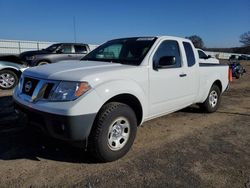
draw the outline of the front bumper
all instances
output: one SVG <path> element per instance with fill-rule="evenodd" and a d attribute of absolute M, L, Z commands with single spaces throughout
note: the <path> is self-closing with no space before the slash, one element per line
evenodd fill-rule
<path fill-rule="evenodd" d="M 32 127 L 41 131 L 47 135 L 57 139 L 69 141 L 81 141 L 86 140 L 90 133 L 96 115 L 95 113 L 91 114 L 87 114 L 74 116 L 64 115 L 59 115 L 41 111 L 37 110 L 21 104 L 19 103 L 15 100 L 15 107 L 16 111 L 20 113 L 24 113 L 27 117 L 29 123 Z"/>

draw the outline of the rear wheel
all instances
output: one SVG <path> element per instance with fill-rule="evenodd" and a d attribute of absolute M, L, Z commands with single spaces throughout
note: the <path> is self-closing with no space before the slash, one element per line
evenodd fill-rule
<path fill-rule="evenodd" d="M 94 126 L 91 132 L 89 139 L 88 149 L 93 157 L 99 161 L 103 162 L 107 162 L 116 160 L 122 157 L 128 152 L 132 145 L 134 141 L 136 135 L 137 127 L 137 120 L 134 111 L 127 105 L 122 103 L 112 102 L 107 104 L 102 108 L 95 121 Z"/>
<path fill-rule="evenodd" d="M 49 62 L 45 61 L 40 61 L 42 62 L 38 62 L 37 65 L 38 66 L 49 64 Z"/>
<path fill-rule="evenodd" d="M 1 89 L 5 90 L 14 88 L 17 84 L 19 79 L 18 78 L 18 77 L 13 71 L 9 70 L 1 70 L 0 73 L 0 89 Z"/>
<path fill-rule="evenodd" d="M 207 98 L 204 103 L 200 104 L 201 109 L 206 112 L 209 113 L 215 112 L 218 108 L 220 103 L 221 92 L 218 86 L 217 85 L 213 85 L 210 90 Z"/>

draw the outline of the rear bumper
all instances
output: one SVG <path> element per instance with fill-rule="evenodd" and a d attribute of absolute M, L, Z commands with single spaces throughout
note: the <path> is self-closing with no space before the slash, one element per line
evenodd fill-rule
<path fill-rule="evenodd" d="M 21 104 L 16 101 L 15 102 L 15 107 L 16 111 L 20 113 L 24 113 L 27 117 L 29 123 L 32 127 L 41 131 L 47 135 L 57 139 L 69 141 L 81 141 L 86 140 L 90 133 L 96 114 L 88 114 L 73 116 L 59 115 L 45 112 L 37 110 Z"/>

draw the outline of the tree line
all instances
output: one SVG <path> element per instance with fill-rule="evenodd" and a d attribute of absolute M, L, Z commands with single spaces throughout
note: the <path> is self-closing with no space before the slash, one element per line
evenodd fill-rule
<path fill-rule="evenodd" d="M 223 48 L 206 48 L 202 38 L 200 36 L 196 35 L 194 35 L 187 37 L 186 38 L 190 39 L 193 43 L 196 48 L 200 48 L 209 51 L 223 52 L 232 53 L 249 54 L 250 54 L 250 31 L 249 31 L 242 34 L 239 39 L 240 43 L 242 43 L 242 45 L 241 47 Z"/>

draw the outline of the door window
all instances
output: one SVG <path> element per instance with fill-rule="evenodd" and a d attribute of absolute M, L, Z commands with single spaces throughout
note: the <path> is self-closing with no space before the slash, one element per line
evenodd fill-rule
<path fill-rule="evenodd" d="M 70 45 L 62 45 L 61 47 L 61 51 L 62 53 L 67 54 L 72 53 L 72 46 Z"/>
<path fill-rule="evenodd" d="M 163 68 L 176 68 L 181 67 L 181 59 L 178 41 L 168 40 L 161 43 L 154 55 L 153 60 L 154 63 L 159 63 L 165 67 Z"/>
<path fill-rule="evenodd" d="M 193 49 L 190 43 L 186 42 L 183 42 L 184 47 L 186 55 L 188 66 L 189 67 L 193 66 L 195 63 L 195 58 L 194 54 Z"/>
<path fill-rule="evenodd" d="M 75 53 L 80 54 L 86 54 L 87 53 L 87 49 L 86 46 L 82 45 L 76 45 L 74 46 L 75 50 Z"/>
<path fill-rule="evenodd" d="M 207 59 L 207 55 L 203 52 L 204 51 L 198 50 L 199 58 L 202 59 Z"/>

